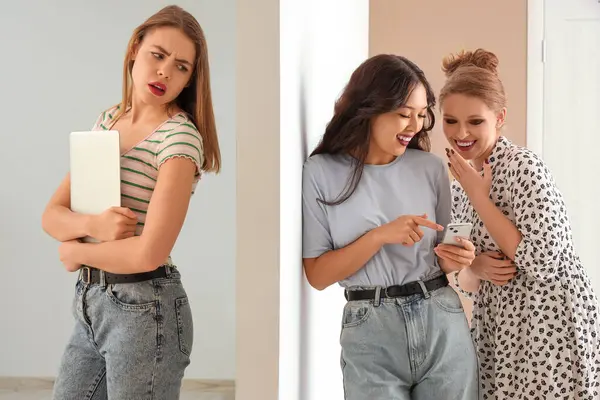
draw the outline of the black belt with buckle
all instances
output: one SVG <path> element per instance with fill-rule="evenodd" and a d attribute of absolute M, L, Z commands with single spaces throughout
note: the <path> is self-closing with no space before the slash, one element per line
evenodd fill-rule
<path fill-rule="evenodd" d="M 84 266 L 80 269 L 81 273 L 80 278 L 84 284 L 96 284 L 101 283 L 101 274 L 104 273 L 104 282 L 107 284 L 112 284 L 133 283 L 167 277 L 167 266 L 161 266 L 153 271 L 133 274 L 118 274 L 108 273 L 92 267 Z"/>
<path fill-rule="evenodd" d="M 386 298 L 405 297 L 424 293 L 419 282 L 412 282 L 402 285 L 396 285 L 380 289 L 380 298 Z M 376 289 L 366 289 L 364 290 L 346 290 L 345 293 L 346 300 L 350 301 L 363 300 L 373 300 L 376 296 Z M 447 286 L 449 283 L 445 274 L 438 277 L 424 282 L 423 282 L 427 291 L 432 291 Z"/>

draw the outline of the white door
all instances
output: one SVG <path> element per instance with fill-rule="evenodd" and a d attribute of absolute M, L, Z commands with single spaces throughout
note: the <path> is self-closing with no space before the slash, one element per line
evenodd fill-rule
<path fill-rule="evenodd" d="M 544 31 L 545 39 L 543 128 L 543 156 L 553 172 L 558 185 L 565 197 L 573 228 L 575 246 L 593 283 L 596 292 L 600 295 L 600 0 L 545 0 Z"/>

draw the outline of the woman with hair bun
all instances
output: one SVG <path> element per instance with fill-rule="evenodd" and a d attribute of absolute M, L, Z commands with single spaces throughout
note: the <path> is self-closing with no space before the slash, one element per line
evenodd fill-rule
<path fill-rule="evenodd" d="M 600 366 L 598 302 L 589 278 L 575 250 L 566 205 L 550 171 L 542 159 L 531 151 L 513 144 L 500 133 L 506 118 L 506 95 L 497 71 L 498 59 L 494 54 L 482 49 L 447 56 L 442 63 L 447 78 L 439 97 L 443 119 L 443 131 L 450 145 L 446 150 L 451 172 L 455 179 L 452 186 L 452 222 L 472 222 L 474 227 L 471 239 L 475 246 L 477 256 L 471 265 L 453 272 L 454 283 L 462 293 L 474 300 L 472 331 L 480 363 L 480 399 L 598 399 L 600 395 Z"/>

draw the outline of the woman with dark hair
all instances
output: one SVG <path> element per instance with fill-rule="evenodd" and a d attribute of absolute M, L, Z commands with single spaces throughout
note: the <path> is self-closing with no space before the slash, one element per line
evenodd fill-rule
<path fill-rule="evenodd" d="M 346 399 L 421 399 L 470 400 L 478 397 L 477 359 L 460 299 L 449 285 L 444 272 L 469 266 L 474 257 L 474 246 L 465 238 L 455 245 L 440 244 L 442 231 L 450 219 L 450 186 L 447 168 L 441 159 L 431 154 L 428 133 L 434 125 L 434 94 L 422 71 L 412 62 L 401 56 L 379 55 L 366 60 L 354 73 L 336 105 L 334 114 L 320 143 L 305 163 L 303 177 L 303 261 L 307 279 L 314 288 L 321 290 L 337 282 L 345 288 L 347 302 L 343 314 L 341 340 L 342 352 L 341 361 Z"/>

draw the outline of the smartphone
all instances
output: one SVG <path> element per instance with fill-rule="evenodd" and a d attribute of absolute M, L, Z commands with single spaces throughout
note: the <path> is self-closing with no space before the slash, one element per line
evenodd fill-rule
<path fill-rule="evenodd" d="M 446 244 L 460 246 L 456 239 L 458 237 L 469 239 L 471 235 L 471 233 L 473 226 L 471 223 L 451 223 L 447 225 L 447 226 L 441 243 Z"/>

